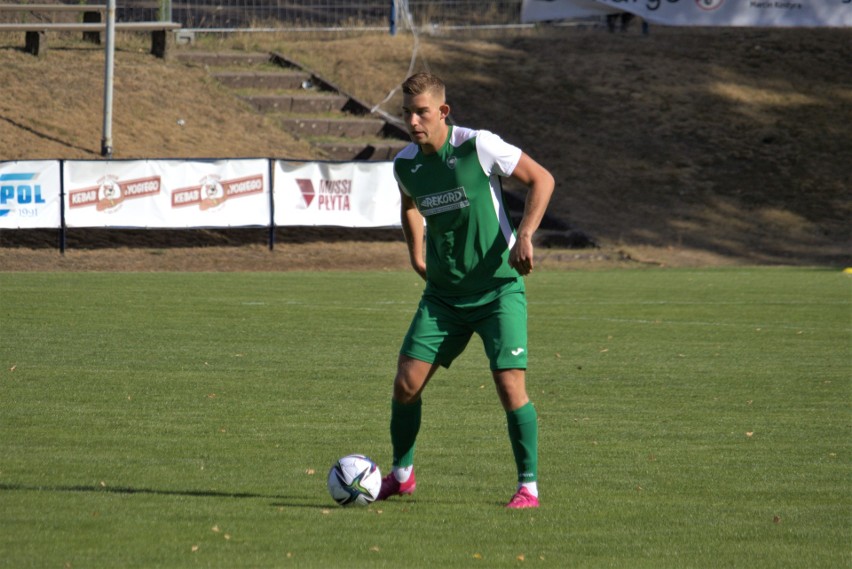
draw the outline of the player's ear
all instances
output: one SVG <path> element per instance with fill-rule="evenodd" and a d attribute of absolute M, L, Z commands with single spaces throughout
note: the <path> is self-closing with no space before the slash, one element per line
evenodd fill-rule
<path fill-rule="evenodd" d="M 450 107 L 445 103 L 439 106 L 440 115 L 441 119 L 446 119 L 450 112 Z"/>

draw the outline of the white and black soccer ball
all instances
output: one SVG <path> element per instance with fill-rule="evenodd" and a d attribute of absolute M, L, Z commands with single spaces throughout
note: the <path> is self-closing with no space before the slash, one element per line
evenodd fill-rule
<path fill-rule="evenodd" d="M 381 474 L 377 465 L 364 455 L 352 454 L 341 458 L 334 463 L 329 471 L 327 485 L 330 494 L 335 501 L 342 506 L 358 505 L 365 506 L 376 500 L 379 494 L 381 486 Z"/>

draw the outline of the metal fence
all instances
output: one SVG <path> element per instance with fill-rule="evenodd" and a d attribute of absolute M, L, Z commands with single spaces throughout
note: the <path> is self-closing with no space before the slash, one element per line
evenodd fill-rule
<path fill-rule="evenodd" d="M 503 27 L 520 25 L 521 0 L 116 0 L 116 20 L 120 22 L 169 20 L 180 23 L 184 29 L 199 31 L 239 31 L 258 30 L 307 31 L 365 29 L 394 29 Z M 80 16 L 75 13 L 56 13 L 48 16 L 42 11 L 4 11 L 0 16 L 0 22 L 28 22 L 34 20 L 73 21 Z M 107 0 L 59 0 L 59 3 L 70 4 L 88 3 L 105 5 Z M 26 5 L 30 0 L 12 0 L 12 4 Z"/>
<path fill-rule="evenodd" d="M 284 30 L 363 29 L 368 28 L 389 29 L 395 24 L 400 30 L 410 26 L 473 27 L 518 25 L 522 0 L 270 0 L 162 0 L 158 2 L 150 0 L 117 0 L 117 17 L 120 21 L 169 19 L 181 23 L 185 29 L 216 30 L 279 29 Z"/>

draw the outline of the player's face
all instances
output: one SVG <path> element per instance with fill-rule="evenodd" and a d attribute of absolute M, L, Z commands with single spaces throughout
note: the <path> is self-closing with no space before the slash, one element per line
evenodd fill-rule
<path fill-rule="evenodd" d="M 403 113 L 405 122 L 413 142 L 421 146 L 424 152 L 431 153 L 436 152 L 445 142 L 448 128 L 445 121 L 449 108 L 437 94 L 432 92 L 427 92 L 416 95 L 404 95 L 403 104 Z"/>

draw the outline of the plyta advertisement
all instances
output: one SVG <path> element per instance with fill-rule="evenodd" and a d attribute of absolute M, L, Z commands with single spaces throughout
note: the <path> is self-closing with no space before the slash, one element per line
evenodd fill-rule
<path fill-rule="evenodd" d="M 49 161 L 20 161 L 0 162 L 0 229 L 60 228 L 61 222 L 61 185 L 59 160 Z"/>
<path fill-rule="evenodd" d="M 274 177 L 275 225 L 284 226 L 392 227 L 400 225 L 400 197 L 393 174 L 391 162 L 307 163 L 276 161 Z"/>
<path fill-rule="evenodd" d="M 268 226 L 270 214 L 268 160 L 256 160 L 188 161 L 67 161 L 64 165 L 66 212 L 66 226 L 71 227 L 183 228 L 202 227 Z"/>

